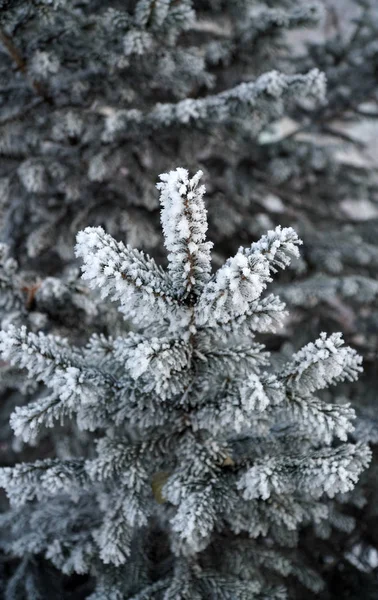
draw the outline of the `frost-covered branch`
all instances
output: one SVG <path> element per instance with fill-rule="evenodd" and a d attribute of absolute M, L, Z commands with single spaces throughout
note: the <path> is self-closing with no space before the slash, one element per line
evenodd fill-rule
<path fill-rule="evenodd" d="M 331 497 L 351 490 L 355 485 L 362 470 L 368 466 L 371 458 L 371 453 L 368 447 L 364 445 L 356 445 L 346 444 L 338 448 L 323 449 L 315 452 L 311 456 L 285 457 L 269 457 L 257 462 L 242 475 L 238 483 L 238 488 L 243 492 L 243 496 L 247 499 L 261 498 L 265 500 L 269 498 L 272 493 L 281 494 L 286 490 L 291 494 L 301 490 L 316 497 L 324 493 Z"/>
<path fill-rule="evenodd" d="M 362 370 L 362 359 L 354 349 L 345 346 L 341 334 L 337 333 L 327 337 L 326 333 L 322 333 L 319 339 L 315 343 L 310 343 L 300 350 L 283 369 L 280 375 L 285 381 L 288 390 L 306 392 L 310 393 L 346 379 L 350 381 L 355 381 Z"/>
<path fill-rule="evenodd" d="M 107 118 L 103 138 L 104 142 L 110 142 L 117 136 L 138 133 L 141 128 L 147 131 L 152 131 L 175 126 L 208 127 L 212 125 L 226 125 L 242 119 L 249 119 L 255 135 L 263 128 L 264 123 L 278 118 L 283 113 L 283 102 L 288 99 L 310 98 L 323 103 L 325 94 L 325 77 L 319 70 L 315 69 L 304 75 L 287 75 L 274 71 L 261 75 L 256 81 L 240 84 L 234 88 L 227 90 L 216 95 L 209 95 L 203 98 L 183 100 L 175 104 L 158 104 L 150 113 L 144 113 L 138 109 L 116 111 Z"/>
<path fill-rule="evenodd" d="M 197 319 L 201 325 L 213 326 L 218 323 L 227 323 L 246 314 L 250 309 L 252 303 L 258 300 L 268 283 L 272 281 L 270 274 L 275 271 L 277 267 L 284 268 L 289 264 L 291 258 L 299 255 L 297 247 L 301 242 L 292 228 L 277 228 L 270 232 L 259 241 L 248 248 L 240 248 L 237 254 L 232 258 L 228 259 L 204 288 L 198 304 Z"/>
<path fill-rule="evenodd" d="M 33 500 L 55 495 L 62 492 L 76 497 L 87 481 L 87 477 L 84 468 L 84 462 L 81 460 L 62 461 L 54 459 L 47 459 L 43 461 L 37 461 L 33 463 L 22 463 L 13 468 L 5 467 L 0 470 L 0 484 L 5 488 L 12 503 L 17 506 Z"/>
<path fill-rule="evenodd" d="M 180 311 L 180 303 L 176 296 L 169 278 L 155 262 L 143 253 L 117 242 L 100 228 L 87 228 L 77 235 L 76 255 L 84 260 L 83 271 L 83 278 L 88 281 L 92 288 L 100 287 L 103 298 L 109 296 L 112 300 L 119 301 L 126 316 L 131 317 L 138 321 L 150 323 L 156 318 L 156 313 L 164 316 L 175 310 Z"/>
<path fill-rule="evenodd" d="M 316 436 L 324 443 L 330 444 L 335 436 L 345 442 L 348 438 L 348 434 L 352 432 L 354 428 L 353 422 L 356 417 L 355 412 L 349 404 L 338 404 L 334 405 L 316 398 L 308 397 L 303 397 L 290 394 L 287 398 L 284 408 L 291 419 L 297 422 L 301 428 L 311 433 L 311 435 Z"/>
<path fill-rule="evenodd" d="M 50 335 L 46 335 L 42 333 L 36 334 L 27 331 L 25 325 L 18 329 L 11 325 L 6 332 L 0 331 L 0 350 L 4 359 L 8 360 L 11 364 L 21 369 L 26 368 L 30 374 L 40 380 L 48 382 L 53 374 L 59 369 L 68 369 L 77 367 L 82 365 L 80 351 L 71 347 L 67 340 Z"/>
<path fill-rule="evenodd" d="M 205 187 L 198 185 L 203 172 L 199 171 L 191 180 L 186 169 L 178 169 L 160 177 L 162 181 L 157 186 L 161 193 L 160 200 L 162 206 L 161 218 L 166 247 L 168 251 L 169 271 L 178 294 L 185 297 L 192 292 L 198 294 L 210 277 L 211 265 L 210 253 L 212 246 L 212 242 L 206 242 L 207 222 L 207 216 L 203 198 Z"/>

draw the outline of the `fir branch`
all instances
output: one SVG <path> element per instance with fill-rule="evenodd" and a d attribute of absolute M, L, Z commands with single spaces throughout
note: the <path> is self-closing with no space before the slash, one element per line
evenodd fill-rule
<path fill-rule="evenodd" d="M 305 75 L 286 76 L 276 71 L 263 74 L 254 82 L 243 83 L 231 89 L 215 95 L 209 95 L 204 98 L 182 100 L 176 104 L 159 104 L 149 113 L 144 114 L 140 109 L 123 110 L 114 112 L 108 117 L 103 137 L 103 142 L 110 142 L 119 134 L 127 135 L 135 133 L 142 128 L 148 132 L 175 126 L 208 127 L 212 125 L 227 125 L 239 119 L 249 119 L 253 122 L 254 112 L 259 113 L 260 118 L 256 126 L 259 132 L 262 128 L 263 124 L 260 113 L 262 105 L 277 118 L 283 99 L 303 96 L 313 98 L 318 101 L 324 101 L 325 87 L 324 75 L 315 69 Z"/>
<path fill-rule="evenodd" d="M 161 217 L 169 263 L 168 269 L 171 275 L 173 283 L 179 295 L 185 298 L 192 293 L 198 295 L 210 277 L 211 265 L 210 253 L 212 246 L 212 242 L 206 242 L 207 220 L 206 211 L 203 200 L 204 186 L 198 186 L 202 174 L 201 170 L 190 180 L 188 176 L 188 170 L 178 169 L 160 177 L 162 181 L 157 186 L 161 193 L 160 202 L 162 206 Z"/>

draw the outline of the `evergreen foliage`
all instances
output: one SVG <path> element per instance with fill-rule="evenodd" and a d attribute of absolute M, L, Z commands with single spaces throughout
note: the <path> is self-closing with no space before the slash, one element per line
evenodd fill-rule
<path fill-rule="evenodd" d="M 333 497 L 352 490 L 371 457 L 367 445 L 348 441 L 355 413 L 349 405 L 324 403 L 316 392 L 338 382 L 357 379 L 362 361 L 354 350 L 344 345 L 341 334 L 322 335 L 282 364 L 275 364 L 262 344 L 254 340 L 257 332 L 272 332 L 287 314 L 278 298 L 264 293 L 274 273 L 298 256 L 299 239 L 293 229 L 278 227 L 247 248 L 242 248 L 212 275 L 201 171 L 192 178 L 181 168 L 161 176 L 160 191 L 162 228 L 168 253 L 168 267 L 165 271 L 146 255 L 115 240 L 98 227 L 89 227 L 78 234 L 76 252 L 83 262 L 83 278 L 119 305 L 132 330 L 114 336 L 92 335 L 86 345 L 73 346 L 57 335 L 31 332 L 11 325 L 0 334 L 2 358 L 15 367 L 27 370 L 29 376 L 47 387 L 34 401 L 14 411 L 11 425 L 25 442 L 35 441 L 42 431 L 69 417 L 81 429 L 93 432 L 95 451 L 89 446 L 85 454 L 26 462 L 2 469 L 0 479 L 14 508 L 1 518 L 3 549 L 17 556 L 42 554 L 64 573 L 91 573 L 97 582 L 90 600 L 115 599 L 285 598 L 292 575 L 313 592 L 322 589 L 322 578 L 295 550 L 300 525 L 320 526 L 336 508 Z"/>
<path fill-rule="evenodd" d="M 328 363 L 316 362 L 315 379 L 325 381 L 322 389 L 311 391 L 313 373 L 297 379 L 307 389 L 305 403 L 291 391 L 291 405 L 279 404 L 286 420 L 304 423 L 330 447 L 335 436 L 347 443 L 378 444 L 376 411 L 377 307 L 377 158 L 365 142 L 377 120 L 378 11 L 374 0 L 312 2 L 239 0 L 27 0 L 0 0 L 0 241 L 0 316 L 2 329 L 17 332 L 19 343 L 46 350 L 52 346 L 69 371 L 51 370 L 48 394 L 43 381 L 5 360 L 0 363 L 0 457 L 3 465 L 47 459 L 93 459 L 91 437 L 101 435 L 113 419 L 98 405 L 77 409 L 77 398 L 100 391 L 107 375 L 121 363 L 139 375 L 135 381 L 165 398 L 180 390 L 192 354 L 177 339 L 177 327 L 189 337 L 205 327 L 207 368 L 236 377 L 254 361 L 261 370 L 239 392 L 245 406 L 259 413 L 258 427 L 274 418 L 262 391 L 249 398 L 250 388 L 258 391 L 262 370 L 280 374 L 288 362 L 298 369 L 306 357 L 300 349 L 307 346 L 311 356 L 334 346 L 332 373 L 347 374 L 355 359 L 333 332 L 342 330 L 344 339 L 364 357 L 364 374 L 355 382 L 327 387 Z M 299 543 L 301 558 L 328 579 L 322 600 L 334 600 L 342 596 L 378 595 L 377 476 L 376 458 L 353 490 L 327 503 L 327 516 L 302 532 Z M 118 245 L 112 237 L 149 252 L 160 264 L 163 260 L 155 179 L 175 163 L 204 171 L 213 250 L 205 239 L 202 193 L 198 182 L 190 214 L 185 212 L 185 197 L 176 189 L 173 214 L 166 180 L 162 181 L 163 225 L 169 258 L 165 272 L 142 252 Z M 44 560 L 28 554 L 17 562 L 17 547 L 5 558 L 0 591 L 7 599 L 44 597 L 58 574 Z M 159 576 L 172 568 L 166 537 L 166 523 L 159 513 L 153 534 L 148 531 L 139 546 L 132 542 L 134 556 L 151 548 L 151 579 L 159 590 Z M 292 226 L 305 243 L 282 274 L 287 259 L 277 252 L 269 270 L 262 260 L 239 286 L 239 276 L 252 257 L 236 248 L 256 239 L 253 254 L 280 241 L 293 244 Z M 150 414 L 143 407 L 143 418 L 123 404 L 114 429 L 130 422 L 127 432 L 133 442 L 148 431 Z M 87 225 L 92 226 L 92 252 L 78 251 L 88 279 L 79 282 L 73 251 L 75 233 Z M 197 427 L 211 426 L 212 435 L 221 436 L 233 417 L 202 406 Z M 278 564 L 278 554 L 262 552 L 242 551 L 259 572 Z M 185 233 L 188 219 L 197 223 L 190 248 L 199 245 L 195 256 L 178 242 L 170 227 Z M 304 573 L 285 562 L 281 569 L 290 595 L 308 596 L 287 574 Z M 230 539 L 224 558 L 231 572 L 239 572 L 239 555 Z M 103 294 L 121 303 L 121 311 L 88 291 L 86 284 L 97 287 L 101 279 Z M 134 361 L 121 346 L 113 347 L 109 340 L 123 339 L 126 335 L 135 351 Z M 153 477 L 152 488 L 162 502 L 165 470 Z M 251 337 L 256 333 L 272 352 L 267 364 L 258 363 L 265 353 Z M 244 432 L 245 413 L 234 407 L 235 427 Z M 139 574 L 117 570 L 108 576 L 133 581 Z M 185 307 L 197 299 L 196 327 Z M 100 558 L 89 570 L 107 578 Z M 164 427 L 166 417 L 155 407 L 156 427 Z M 280 548 L 279 555 L 294 563 L 294 551 Z M 63 598 L 67 582 L 78 579 L 55 579 Z M 147 380 L 145 364 L 154 365 L 155 381 Z M 56 510 L 54 520 L 67 517 L 64 502 Z M 231 357 L 223 352 L 230 340 L 238 346 Z M 201 273 L 209 276 L 206 298 L 202 293 Z M 179 372 L 164 379 L 166 361 Z M 34 530 L 43 529 L 44 516 L 35 516 Z M 7 423 L 13 410 L 12 423 L 19 437 L 14 440 Z M 29 531 L 29 517 L 20 520 L 21 532 Z M 98 577 L 98 597 L 108 597 Z M 209 251 L 218 272 L 211 277 Z M 159 538 L 157 554 L 165 556 L 158 567 L 154 553 Z M 84 356 L 82 347 L 90 336 L 90 349 Z M 76 523 L 67 527 L 75 536 L 80 526 Z M 78 430 L 89 422 L 94 433 Z M 250 353 L 244 357 L 244 340 L 248 340 Z M 245 447 L 235 442 L 235 448 L 244 456 Z M 57 337 L 68 341 L 57 348 Z M 39 416 L 39 402 L 47 411 Z M 138 282 L 138 293 L 128 286 Z M 263 294 L 269 282 L 272 294 Z M 282 466 L 273 460 L 272 471 Z M 216 387 L 212 379 L 205 391 Z M 61 389 L 67 400 L 60 404 Z M 218 538 L 208 547 L 217 549 Z M 113 263 L 103 262 L 112 253 Z M 99 275 L 104 266 L 109 276 Z"/>

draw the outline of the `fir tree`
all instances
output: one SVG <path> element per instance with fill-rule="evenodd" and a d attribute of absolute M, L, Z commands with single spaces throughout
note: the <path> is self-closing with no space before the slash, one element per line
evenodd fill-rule
<path fill-rule="evenodd" d="M 335 508 L 332 498 L 353 488 L 371 456 L 366 445 L 347 442 L 355 413 L 349 405 L 324 403 L 316 392 L 343 380 L 354 381 L 361 370 L 361 358 L 344 344 L 340 334 L 322 335 L 282 364 L 275 362 L 254 336 L 275 330 L 287 313 L 278 297 L 264 294 L 273 274 L 298 256 L 299 239 L 293 229 L 277 227 L 247 248 L 242 248 L 212 275 L 210 253 L 212 244 L 206 240 L 207 222 L 200 171 L 191 179 L 184 168 L 160 176 L 161 222 L 169 258 L 167 271 L 144 253 L 116 241 L 101 228 L 88 228 L 79 233 L 76 252 L 83 262 L 83 276 L 92 288 L 100 288 L 102 296 L 116 301 L 133 330 L 114 336 L 93 335 L 85 346 L 72 346 L 63 338 L 11 326 L 0 334 L 2 357 L 46 385 L 46 391 L 32 403 L 16 409 L 11 419 L 16 435 L 33 442 L 44 428 L 70 417 L 81 429 L 93 432 L 96 450 L 81 456 L 46 459 L 2 469 L 0 477 L 14 508 L 2 517 L 2 548 L 16 555 L 42 554 L 65 573 L 91 573 L 97 582 L 91 600 L 105 599 L 285 598 L 292 574 L 313 591 L 321 590 L 322 579 L 295 551 L 299 527 L 306 524 L 320 526 Z"/>
<path fill-rule="evenodd" d="M 252 0 L 167 1 L 87 2 L 9 0 L 0 5 L 1 96 L 0 101 L 0 171 L 1 238 L 10 246 L 1 257 L 0 277 L 2 326 L 26 324 L 28 330 L 66 336 L 73 345 L 81 345 L 87 331 L 119 336 L 118 318 L 89 295 L 73 274 L 60 271 L 64 263 L 72 261 L 73 234 L 87 224 L 103 226 L 109 233 L 160 257 L 155 183 L 156 175 L 175 161 L 206 172 L 210 223 L 215 244 L 214 262 L 217 266 L 241 244 L 247 244 L 278 224 L 296 229 L 304 242 L 302 257 L 294 260 L 283 276 L 278 273 L 272 288 L 291 308 L 279 336 L 263 335 L 268 346 L 289 356 L 324 331 L 343 330 L 344 338 L 364 355 L 365 373 L 356 384 L 321 391 L 323 402 L 352 401 L 357 417 L 353 438 L 376 445 L 378 438 L 375 411 L 377 325 L 376 168 L 358 136 L 362 126 L 377 121 L 377 20 L 374 0 L 353 1 L 350 23 L 347 2 L 343 0 L 337 12 L 327 3 L 319 40 L 297 47 L 297 29 L 317 26 L 322 12 L 317 3 L 298 3 L 291 0 L 256 2 Z M 357 595 L 361 586 L 355 571 L 374 571 L 377 482 L 375 466 L 353 492 L 344 496 L 342 518 L 331 511 L 318 529 L 324 537 L 333 524 L 341 533 L 320 544 L 319 556 L 336 565 L 336 579 L 354 563 Z M 11 464 L 21 444 L 10 446 L 10 432 L 5 426 L 9 411 L 40 396 L 42 383 L 36 383 L 5 362 L 1 366 L 3 464 Z M 32 450 L 39 457 L 67 451 L 67 443 L 77 445 L 77 430 L 62 439 L 56 429 L 41 433 L 42 448 Z M 312 553 L 320 540 L 309 535 L 308 546 Z M 19 582 L 25 578 L 26 563 L 21 563 Z M 352 514 L 358 524 L 350 535 Z M 327 92 L 324 103 L 324 77 L 319 71 L 326 74 Z M 21 272 L 12 260 L 17 256 Z"/>
<path fill-rule="evenodd" d="M 146 247 L 159 255 L 154 180 L 174 159 L 206 168 L 220 139 L 227 141 L 246 126 L 254 135 L 271 118 L 280 116 L 298 97 L 323 99 L 324 85 L 321 75 L 287 77 L 275 71 L 254 86 L 253 81 L 265 72 L 280 69 L 279 55 L 283 55 L 286 30 L 316 24 L 319 14 L 316 3 L 297 9 L 294 2 L 282 2 L 283 10 L 272 10 L 269 4 L 259 5 L 257 14 L 253 2 L 130 1 L 124 3 L 10 0 L 0 5 L 0 87 L 0 204 L 1 240 L 7 244 L 4 274 L 2 326 L 26 324 L 29 329 L 68 336 L 72 343 L 79 343 L 84 334 L 79 324 L 92 331 L 116 331 L 117 316 L 103 313 L 97 302 L 87 303 L 88 295 L 72 273 L 61 269 L 72 260 L 73 234 L 86 223 L 99 224 L 132 244 Z M 40 393 L 39 384 L 23 377 L 6 362 L 0 364 L 2 400 L 2 464 L 11 464 L 20 445 L 11 445 L 9 429 L 4 425 L 15 404 L 24 405 Z M 63 441 L 55 429 L 46 447 L 46 435 L 39 451 L 42 457 L 58 451 Z M 32 563 L 21 563 L 17 581 L 24 581 L 26 565 L 36 572 Z M 133 127 L 127 133 L 122 128 L 125 113 Z M 21 268 L 8 268 L 16 256 Z M 78 432 L 62 445 L 71 445 Z M 146 121 L 138 124 L 137 115 Z M 161 117 L 171 114 L 167 122 Z M 214 207 L 220 204 L 214 196 Z"/>

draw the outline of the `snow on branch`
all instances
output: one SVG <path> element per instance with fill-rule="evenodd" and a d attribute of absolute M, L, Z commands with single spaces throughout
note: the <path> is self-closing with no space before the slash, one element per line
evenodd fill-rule
<path fill-rule="evenodd" d="M 269 354 L 263 351 L 265 346 L 255 343 L 251 343 L 247 346 L 241 345 L 228 348 L 216 348 L 203 352 L 199 351 L 198 355 L 205 364 L 204 367 L 208 374 L 221 372 L 225 377 L 232 377 L 239 375 L 245 376 L 249 373 L 258 372 L 262 366 L 267 365 Z"/>
<path fill-rule="evenodd" d="M 0 352 L 3 359 L 20 368 L 26 368 L 31 377 L 46 384 L 53 391 L 49 396 L 45 396 L 25 406 L 17 407 L 11 418 L 11 424 L 17 435 L 21 436 L 24 440 L 34 443 L 43 427 L 52 427 L 55 421 L 80 410 L 84 405 L 96 405 L 100 397 L 108 397 L 116 391 L 115 380 L 110 374 L 102 373 L 100 369 L 87 365 L 84 361 L 80 350 L 69 346 L 66 340 L 57 336 L 28 332 L 24 326 L 18 329 L 11 325 L 7 330 L 0 332 Z"/>
<path fill-rule="evenodd" d="M 130 487 L 139 490 L 146 482 L 147 475 L 142 460 L 138 460 L 141 452 L 140 444 L 132 444 L 120 438 L 116 438 L 108 436 L 99 440 L 97 444 L 97 457 L 86 462 L 86 470 L 91 480 L 100 482 L 117 478 L 122 475 L 122 481 Z"/>
<path fill-rule="evenodd" d="M 241 382 L 239 386 L 235 384 L 225 391 L 214 401 L 198 408 L 191 417 L 191 422 L 194 429 L 199 430 L 203 429 L 211 430 L 213 434 L 224 431 L 239 433 L 243 431 L 248 431 L 251 427 L 252 423 L 256 421 L 256 413 L 262 413 L 270 405 L 271 401 L 269 390 L 269 386 L 274 387 L 275 382 L 268 379 L 264 376 L 260 377 L 252 372 L 246 379 Z M 279 397 L 284 398 L 278 385 L 274 390 L 276 403 Z"/>
<path fill-rule="evenodd" d="M 12 325 L 5 331 L 0 331 L 0 352 L 3 358 L 19 368 L 26 368 L 31 377 L 43 382 L 63 399 L 75 405 L 80 397 L 80 404 L 95 403 L 97 395 L 107 389 L 111 389 L 114 385 L 114 379 L 111 375 L 102 373 L 99 369 L 85 364 L 79 349 L 69 346 L 67 340 L 50 334 L 46 335 L 41 332 L 37 334 L 28 332 L 24 325 L 18 330 Z"/>
<path fill-rule="evenodd" d="M 284 318 L 287 314 L 285 310 L 285 304 L 276 296 L 271 294 L 267 296 L 252 302 L 246 312 L 239 316 L 224 323 L 220 324 L 218 328 L 223 332 L 243 336 L 251 335 L 255 332 L 275 332 L 277 327 L 281 325 Z"/>
<path fill-rule="evenodd" d="M 59 368 L 67 370 L 72 367 L 76 367 L 82 364 L 82 358 L 79 350 L 73 348 L 69 345 L 67 340 L 51 335 L 46 335 L 42 333 L 36 334 L 27 331 L 25 325 L 18 329 L 11 325 L 6 331 L 0 331 L 0 352 L 3 358 L 19 368 L 26 368 L 33 377 L 46 382 L 50 380 L 51 377 Z"/>
<path fill-rule="evenodd" d="M 53 427 L 56 421 L 62 422 L 64 417 L 70 415 L 72 411 L 72 407 L 67 402 L 63 402 L 58 393 L 54 392 L 51 394 L 41 398 L 24 406 L 17 406 L 12 414 L 10 418 L 10 424 L 16 436 L 20 438 L 27 443 L 34 444 L 37 440 L 44 427 Z"/>
<path fill-rule="evenodd" d="M 271 271 L 275 272 L 278 267 L 284 268 L 289 264 L 291 257 L 299 256 L 297 247 L 301 242 L 293 229 L 277 227 L 274 231 L 270 232 L 259 241 L 248 248 L 240 248 L 237 254 L 232 258 L 228 259 L 204 288 L 198 304 L 197 319 L 200 325 L 212 326 L 222 323 L 226 323 L 247 313 L 252 303 L 259 299 L 267 284 L 272 281 L 270 275 Z"/>
<path fill-rule="evenodd" d="M 122 491 L 118 490 L 112 493 L 107 495 L 106 510 L 104 505 L 104 510 L 102 522 L 100 526 L 94 533 L 94 537 L 99 549 L 99 555 L 104 564 L 111 564 L 119 566 L 125 563 L 130 556 L 130 550 L 133 531 L 133 526 L 138 525 L 142 526 L 146 524 L 147 520 L 142 507 L 133 503 L 134 498 L 130 497 Z"/>
<path fill-rule="evenodd" d="M 174 286 L 180 296 L 186 296 L 192 292 L 198 294 L 210 277 L 211 265 L 210 252 L 213 244 L 206 241 L 207 223 L 207 212 L 203 199 L 206 187 L 198 185 L 203 172 L 199 171 L 190 180 L 187 169 L 178 168 L 174 171 L 160 176 L 161 183 L 156 184 L 161 193 L 160 200 L 162 206 L 161 219 L 169 261 L 168 269 L 171 275 Z"/>
<path fill-rule="evenodd" d="M 149 369 L 151 376 L 158 378 L 158 374 L 168 379 L 171 371 L 180 371 L 187 367 L 190 356 L 190 348 L 184 341 L 166 338 L 159 339 L 157 338 L 152 338 L 143 341 L 137 345 L 133 353 L 131 353 L 126 363 L 126 365 L 133 379 L 137 379 Z"/>
<path fill-rule="evenodd" d="M 353 421 L 356 416 L 354 411 L 349 404 L 333 404 L 326 402 L 314 397 L 301 397 L 294 394 L 290 394 L 285 403 L 285 409 L 290 419 L 300 424 L 300 427 L 309 432 L 323 442 L 327 444 L 331 443 L 334 437 L 346 441 L 350 432 L 354 430 Z"/>
<path fill-rule="evenodd" d="M 344 380 L 355 381 L 362 370 L 362 359 L 354 349 L 344 345 L 341 333 L 335 333 L 327 337 L 327 333 L 322 333 L 319 339 L 304 346 L 282 370 L 279 376 L 285 381 L 287 389 L 301 393 L 311 393 L 315 391 Z"/>
<path fill-rule="evenodd" d="M 270 280 L 268 265 L 264 257 L 255 257 L 251 260 L 240 251 L 234 257 L 227 260 L 224 266 L 219 269 L 212 280 L 206 285 L 199 301 L 197 312 L 197 319 L 200 325 L 214 325 L 218 322 L 226 322 L 230 320 L 231 315 L 239 316 L 247 312 L 250 303 L 258 299 Z"/>
<path fill-rule="evenodd" d="M 247 500 L 260 498 L 266 500 L 273 494 L 294 493 L 299 490 L 309 493 L 314 497 L 320 496 L 324 493 L 333 498 L 338 493 L 344 493 L 352 489 L 356 483 L 360 474 L 369 464 L 371 457 L 371 451 L 367 446 L 360 444 L 345 444 L 337 448 L 325 448 L 315 451 L 311 455 L 295 456 L 281 456 L 265 457 L 256 461 L 254 465 L 243 474 L 239 480 L 238 486 Z"/>
<path fill-rule="evenodd" d="M 177 103 L 157 104 L 155 108 L 147 114 L 138 109 L 112 111 L 111 115 L 107 117 L 103 138 L 103 142 L 110 142 L 119 134 L 140 133 L 141 128 L 148 130 L 155 130 L 175 126 L 208 127 L 212 125 L 229 124 L 238 119 L 249 119 L 253 125 L 254 113 L 259 117 L 253 127 L 256 134 L 262 129 L 265 123 L 278 118 L 283 112 L 283 102 L 288 98 L 310 98 L 323 103 L 325 95 L 325 76 L 318 69 L 314 69 L 305 75 L 285 75 L 276 71 L 265 73 L 252 82 L 244 82 L 235 87 L 215 95 L 209 95 L 203 98 L 191 99 L 186 99 Z"/>
<path fill-rule="evenodd" d="M 121 302 L 121 311 L 138 322 L 151 323 L 156 319 L 156 314 L 167 316 L 175 310 L 180 310 L 180 304 L 173 291 L 170 280 L 161 268 L 156 265 L 155 261 L 142 252 L 116 241 L 100 227 L 93 228 L 89 227 L 77 235 L 76 255 L 84 260 L 83 278 L 87 280 L 92 288 L 100 287 L 102 297 L 109 296 L 112 300 Z"/>
<path fill-rule="evenodd" d="M 216 505 L 216 498 L 212 484 L 200 486 L 180 502 L 176 513 L 171 522 L 172 529 L 179 537 L 183 545 L 182 549 L 185 554 L 194 554 L 200 551 L 206 547 L 208 543 L 210 534 L 214 528 L 217 516 Z"/>
<path fill-rule="evenodd" d="M 295 231 L 290 227 L 282 229 L 280 225 L 273 230 L 268 231 L 267 234 L 263 235 L 258 242 L 253 243 L 250 247 L 242 250 L 246 256 L 255 255 L 263 255 L 269 263 L 269 268 L 272 273 L 276 273 L 278 268 L 285 269 L 290 263 L 293 258 L 299 258 L 298 246 L 302 244 Z"/>
<path fill-rule="evenodd" d="M 47 459 L 29 463 L 21 463 L 12 468 L 6 467 L 0 469 L 0 485 L 5 488 L 10 501 L 16 506 L 23 504 L 36 498 L 40 499 L 60 493 L 68 493 L 74 498 L 80 489 L 85 485 L 88 479 L 84 469 L 84 461 L 80 459 L 62 461 L 58 459 Z"/>

